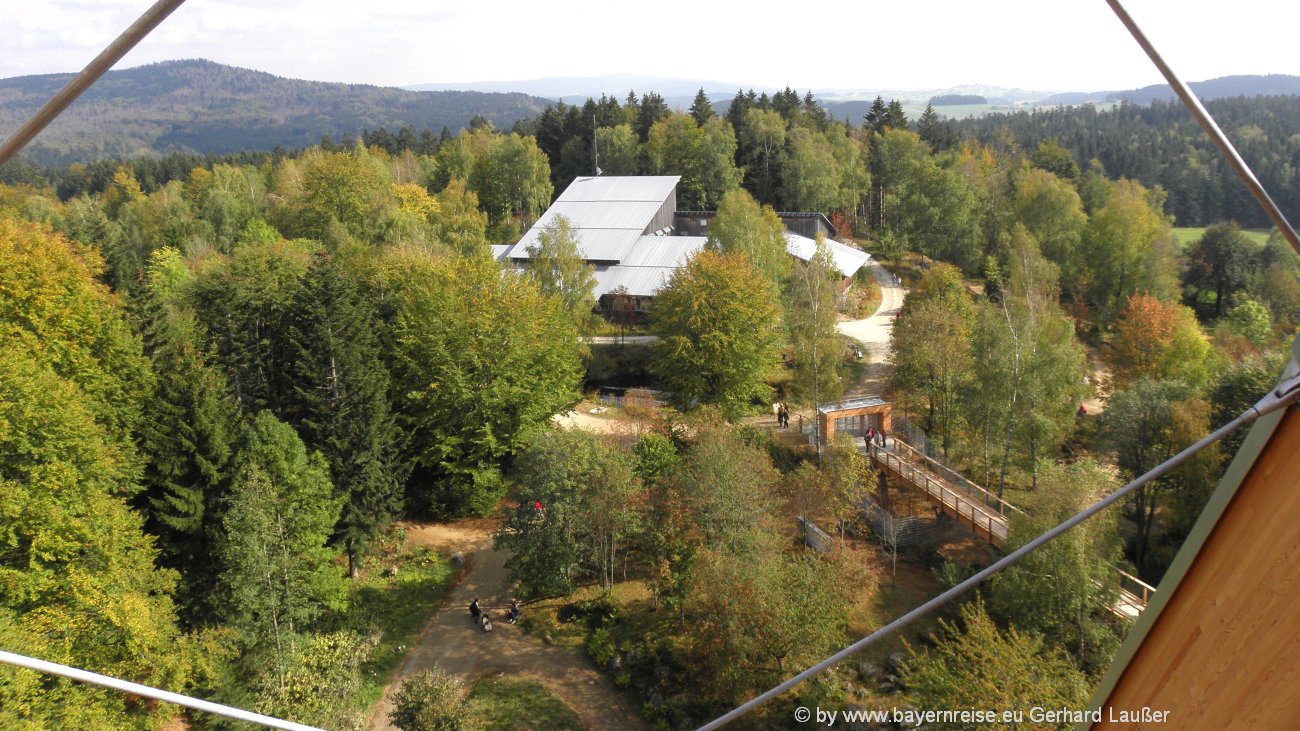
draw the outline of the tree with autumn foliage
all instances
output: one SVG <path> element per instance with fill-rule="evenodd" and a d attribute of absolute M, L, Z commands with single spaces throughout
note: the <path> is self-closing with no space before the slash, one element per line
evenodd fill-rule
<path fill-rule="evenodd" d="M 989 616 L 982 602 L 977 600 L 961 607 L 959 623 L 940 620 L 940 632 L 931 635 L 932 647 L 924 651 L 911 648 L 905 676 L 908 698 L 921 709 L 1026 709 L 1036 706 L 1042 708 L 1081 708 L 1086 701 L 1091 685 L 1084 674 L 1058 649 L 1047 646 L 1044 639 L 1035 633 L 1021 633 L 1014 626 L 1002 631 Z M 961 730 L 973 727 L 969 722 L 927 724 L 928 728 Z M 1010 724 L 995 724 L 980 726 L 980 728 L 1011 728 Z"/>
<path fill-rule="evenodd" d="M 141 404 L 152 389 L 150 368 L 119 299 L 95 279 L 105 268 L 98 254 L 36 224 L 0 219 L 0 648 L 156 686 L 183 687 L 192 672 L 190 644 L 179 634 L 172 599 L 178 577 L 173 570 L 157 568 L 158 550 L 129 501 L 139 493 L 142 462 L 133 438 L 142 416 Z M 119 728 L 158 726 L 170 713 L 88 685 L 54 681 L 28 670 L 0 669 L 0 727 Z"/>
<path fill-rule="evenodd" d="M 1122 388 L 1139 379 L 1177 380 L 1199 389 L 1209 384 L 1215 373 L 1214 354 L 1192 311 L 1185 306 L 1163 302 L 1148 294 L 1135 294 L 1129 298 L 1114 325 L 1106 348 L 1107 360 L 1111 364 L 1115 386 Z"/>

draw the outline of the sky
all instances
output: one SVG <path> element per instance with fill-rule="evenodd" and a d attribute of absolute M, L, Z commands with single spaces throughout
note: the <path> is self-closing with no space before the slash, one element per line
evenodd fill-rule
<path fill-rule="evenodd" d="M 440 2 L 433 0 L 189 0 L 115 67 L 120 69 L 169 59 L 200 58 L 295 78 L 397 86 L 401 85 L 633 73 L 797 89 L 938 89 L 976 83 L 1041 91 L 1089 91 L 1136 88 L 1162 79 L 1102 0 L 949 0 L 873 2 L 834 0 L 722 2 L 663 0 L 652 3 L 625 3 L 614 0 L 507 0 Z M 1300 20 L 1300 2 L 1272 0 L 1127 0 L 1125 6 L 1179 75 L 1189 82 L 1231 74 L 1300 73 L 1300 60 L 1291 37 Z M 0 77 L 78 71 L 153 2 L 149 0 L 5 0 L 0 6 Z"/>

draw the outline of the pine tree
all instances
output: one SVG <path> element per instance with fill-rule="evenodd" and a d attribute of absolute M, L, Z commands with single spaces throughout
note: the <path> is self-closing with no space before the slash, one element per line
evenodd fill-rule
<path fill-rule="evenodd" d="M 940 120 L 932 105 L 928 104 L 917 124 L 917 132 L 922 141 L 926 142 L 934 152 L 944 151 L 956 144 L 956 134 L 951 126 Z"/>
<path fill-rule="evenodd" d="M 655 92 L 650 92 L 643 95 L 638 110 L 635 127 L 639 137 L 642 141 L 646 141 L 650 129 L 657 121 L 669 117 L 672 113 L 663 97 Z"/>
<path fill-rule="evenodd" d="M 864 118 L 864 126 L 872 132 L 879 134 L 883 132 L 887 122 L 887 108 L 881 97 L 877 96 Z"/>
<path fill-rule="evenodd" d="M 736 131 L 738 137 L 741 136 L 741 130 L 743 129 L 746 112 L 754 106 L 754 93 L 751 89 L 748 95 L 739 89 L 731 102 L 725 115 L 725 117 Z"/>
<path fill-rule="evenodd" d="M 229 397 L 225 376 L 210 363 L 210 357 L 202 345 L 198 326 L 191 313 L 173 309 L 163 302 L 160 294 L 152 287 L 145 296 L 145 348 L 152 361 L 157 383 L 142 426 L 141 445 L 147 459 L 145 472 L 147 508 L 151 532 L 160 536 L 164 562 L 180 571 L 182 578 L 179 600 L 191 619 L 203 613 L 215 576 L 210 558 L 220 528 L 216 512 L 228 486 L 238 413 Z"/>
<path fill-rule="evenodd" d="M 896 98 L 889 102 L 884 123 L 886 127 L 897 130 L 908 131 L 908 120 L 901 104 Z"/>
<path fill-rule="evenodd" d="M 401 507 L 401 470 L 397 457 L 397 434 L 388 398 L 389 375 L 379 356 L 374 315 L 353 283 L 326 252 L 317 253 L 292 309 L 289 339 L 295 356 L 292 378 L 293 404 L 289 415 L 310 447 L 323 451 L 337 493 L 345 498 L 337 533 L 348 554 L 350 575 L 355 576 L 368 542 L 389 524 Z"/>
<path fill-rule="evenodd" d="M 715 112 L 709 99 L 701 86 L 697 93 L 689 110 L 689 112 L 698 125 L 702 126 L 711 118 L 715 116 Z"/>

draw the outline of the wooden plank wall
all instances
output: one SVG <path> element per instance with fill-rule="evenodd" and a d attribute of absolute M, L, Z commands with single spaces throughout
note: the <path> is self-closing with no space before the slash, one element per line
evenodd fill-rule
<path fill-rule="evenodd" d="M 1300 729 L 1300 408 L 1290 407 L 1198 554 L 1112 691 L 1094 729 Z M 1144 707 L 1169 713 L 1161 723 L 1113 723 L 1122 711 L 1139 711 Z"/>

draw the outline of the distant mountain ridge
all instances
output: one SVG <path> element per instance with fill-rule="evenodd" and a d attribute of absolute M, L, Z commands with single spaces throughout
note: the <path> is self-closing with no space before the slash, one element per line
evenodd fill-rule
<path fill-rule="evenodd" d="M 319 142 L 323 134 L 337 138 L 383 127 L 458 131 L 479 114 L 501 129 L 540 112 L 556 99 L 578 103 L 606 92 L 621 102 L 629 90 L 660 93 L 671 107 L 685 109 L 701 87 L 722 112 L 739 89 L 771 94 L 776 88 L 739 83 L 630 74 L 462 84 L 420 85 L 444 90 L 430 91 L 290 79 L 202 60 L 178 60 L 109 72 L 23 152 L 35 164 L 56 166 L 105 158 L 128 158 L 173 152 L 215 154 L 301 148 Z M 969 95 L 987 98 L 984 111 L 950 107 L 959 116 L 1020 108 L 1124 100 L 1140 104 L 1174 97 L 1165 84 L 1124 91 L 1047 93 L 985 85 L 964 85 L 927 90 L 811 89 L 832 118 L 859 123 L 875 97 L 900 100 L 913 118 L 933 96 Z M 0 79 L 0 138 L 11 133 L 72 77 L 71 73 Z M 1274 74 L 1223 77 L 1190 84 L 1204 100 L 1233 96 L 1300 95 L 1300 76 Z"/>
<path fill-rule="evenodd" d="M 318 143 L 324 134 L 339 137 L 381 127 L 393 130 L 406 126 L 437 131 L 445 126 L 455 132 L 479 114 L 503 129 L 523 118 L 539 114 L 549 101 L 519 93 L 487 93 L 471 91 L 419 92 L 387 87 L 297 80 L 201 60 L 180 60 L 108 72 L 25 150 L 26 158 L 38 164 L 59 165 L 109 157 L 130 157 L 171 152 L 222 154 L 251 150 L 271 150 L 278 145 L 291 149 Z M 0 79 L 0 137 L 9 135 L 74 75 L 54 74 Z"/>
<path fill-rule="evenodd" d="M 1277 74 L 1262 75 L 1234 75 L 1187 83 L 1189 87 L 1203 101 L 1229 97 L 1280 96 L 1300 95 L 1300 76 Z M 1137 104 L 1149 104 L 1154 101 L 1171 101 L 1177 96 L 1168 84 L 1156 84 L 1137 89 L 1116 91 L 1072 92 L 1053 94 L 1042 101 L 1047 104 L 1080 104 L 1095 101 L 1109 102 L 1124 101 Z"/>

